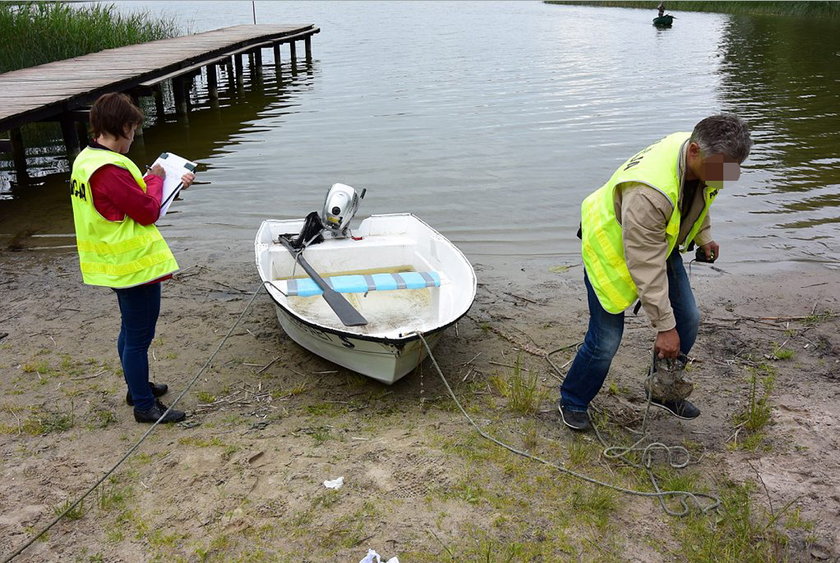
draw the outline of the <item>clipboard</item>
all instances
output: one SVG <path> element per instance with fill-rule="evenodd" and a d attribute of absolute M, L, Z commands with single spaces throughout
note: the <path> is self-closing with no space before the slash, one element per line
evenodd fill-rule
<path fill-rule="evenodd" d="M 184 158 L 169 152 L 163 152 L 155 161 L 152 166 L 159 164 L 164 169 L 166 174 L 163 184 L 163 191 L 161 201 L 160 212 L 158 220 L 166 215 L 169 207 L 177 196 L 183 186 L 180 178 L 186 173 L 195 173 L 197 167 L 197 163 L 184 159 Z"/>

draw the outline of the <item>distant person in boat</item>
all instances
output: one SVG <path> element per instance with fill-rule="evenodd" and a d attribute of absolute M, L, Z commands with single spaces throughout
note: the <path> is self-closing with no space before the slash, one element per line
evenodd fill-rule
<path fill-rule="evenodd" d="M 733 115 L 714 115 L 699 122 L 691 133 L 675 133 L 642 150 L 621 165 L 607 182 L 582 202 L 579 236 L 582 240 L 582 252 L 590 318 L 586 336 L 561 387 L 559 408 L 563 422 L 576 431 L 591 428 L 588 405 L 601 389 L 623 334 L 625 310 L 638 300 L 657 334 L 653 345 L 654 365 L 684 363 L 695 341 L 699 325 L 699 314 L 680 253 L 697 245 L 708 262 L 720 256 L 720 247 L 712 238 L 708 210 L 723 184 L 739 179 L 741 163 L 747 158 L 752 144 L 749 131 L 744 121 Z M 648 393 L 651 403 L 683 419 L 696 418 L 701 412 L 685 398 L 690 390 L 677 397 L 656 395 L 658 386 L 654 380 Z"/>
<path fill-rule="evenodd" d="M 665 11 L 665 7 L 664 2 L 660 2 L 658 6 L 658 17 L 662 17 L 664 15 Z"/>
<path fill-rule="evenodd" d="M 116 295 L 121 314 L 121 326 L 117 341 L 117 348 L 128 390 L 125 401 L 134 407 L 135 421 L 149 423 L 157 421 L 168 408 L 156 398 L 168 392 L 168 385 L 149 382 L 148 350 L 154 336 L 161 303 L 161 283 L 179 269 L 176 260 L 155 225 L 159 216 L 165 170 L 157 164 L 143 176 L 137 166 L 125 155 L 133 142 L 136 130 L 142 124 L 143 115 L 129 97 L 120 93 L 109 93 L 100 97 L 91 108 L 90 117 L 93 139 L 74 161 L 71 176 L 71 198 L 83 283 L 112 288 Z M 185 419 L 185 413 L 172 409 L 161 422 L 176 422 Z M 194 175 L 188 173 L 182 177 L 185 190 L 194 181 Z"/>

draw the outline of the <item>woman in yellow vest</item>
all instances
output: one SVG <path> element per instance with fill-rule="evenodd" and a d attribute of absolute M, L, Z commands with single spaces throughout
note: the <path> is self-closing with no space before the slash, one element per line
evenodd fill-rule
<path fill-rule="evenodd" d="M 740 165 L 748 156 L 751 146 L 750 134 L 745 123 L 735 115 L 715 115 L 700 121 L 691 133 L 675 133 L 644 149 L 623 163 L 605 184 L 586 198 L 581 205 L 581 230 L 584 282 L 587 289 L 590 320 L 586 336 L 561 387 L 559 408 L 563 422 L 574 430 L 590 429 L 588 406 L 602 386 L 623 334 L 624 311 L 638 299 L 657 334 L 654 345 L 654 356 L 661 359 L 685 357 L 693 346 L 699 325 L 699 314 L 680 254 L 696 243 L 709 262 L 719 257 L 719 247 L 710 234 L 709 208 L 725 182 L 737 180 L 740 174 Z M 650 397 L 652 403 L 683 419 L 697 418 L 701 411 L 684 398 L 654 397 Z"/>
<path fill-rule="evenodd" d="M 149 382 L 148 350 L 154 336 L 161 303 L 161 283 L 179 269 L 174 256 L 154 224 L 159 217 L 164 171 L 158 164 L 144 177 L 134 163 L 125 156 L 143 119 L 142 113 L 126 94 L 110 93 L 100 97 L 91 108 L 90 117 L 93 139 L 74 161 L 71 176 L 71 197 L 81 271 L 85 284 L 112 288 L 116 294 L 121 313 L 121 326 L 117 342 L 118 351 L 128 389 L 125 401 L 134 407 L 134 417 L 139 422 L 155 422 L 163 416 L 161 422 L 176 422 L 185 419 L 185 412 L 169 409 L 156 398 L 168 392 L 168 385 Z M 185 174 L 182 179 L 185 190 L 194 180 L 193 174 Z"/>

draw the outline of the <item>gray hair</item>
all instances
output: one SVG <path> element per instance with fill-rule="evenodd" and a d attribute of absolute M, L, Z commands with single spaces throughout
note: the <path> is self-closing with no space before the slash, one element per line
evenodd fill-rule
<path fill-rule="evenodd" d="M 750 152 L 752 142 L 747 124 L 740 118 L 731 114 L 720 114 L 705 118 L 696 125 L 690 137 L 690 141 L 697 143 L 704 155 L 722 154 L 739 162 L 745 161 Z"/>

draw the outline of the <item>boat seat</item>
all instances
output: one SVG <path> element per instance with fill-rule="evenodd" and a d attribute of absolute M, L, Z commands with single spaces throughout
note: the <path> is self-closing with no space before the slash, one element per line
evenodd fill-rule
<path fill-rule="evenodd" d="M 370 291 L 377 291 L 407 289 L 422 289 L 428 287 L 439 287 L 441 283 L 440 275 L 436 272 L 401 272 L 364 275 L 342 275 L 322 278 L 338 293 L 362 293 Z M 271 282 L 288 296 L 296 296 L 303 297 L 319 295 L 323 292 L 310 277 L 293 279 L 279 280 Z"/>

